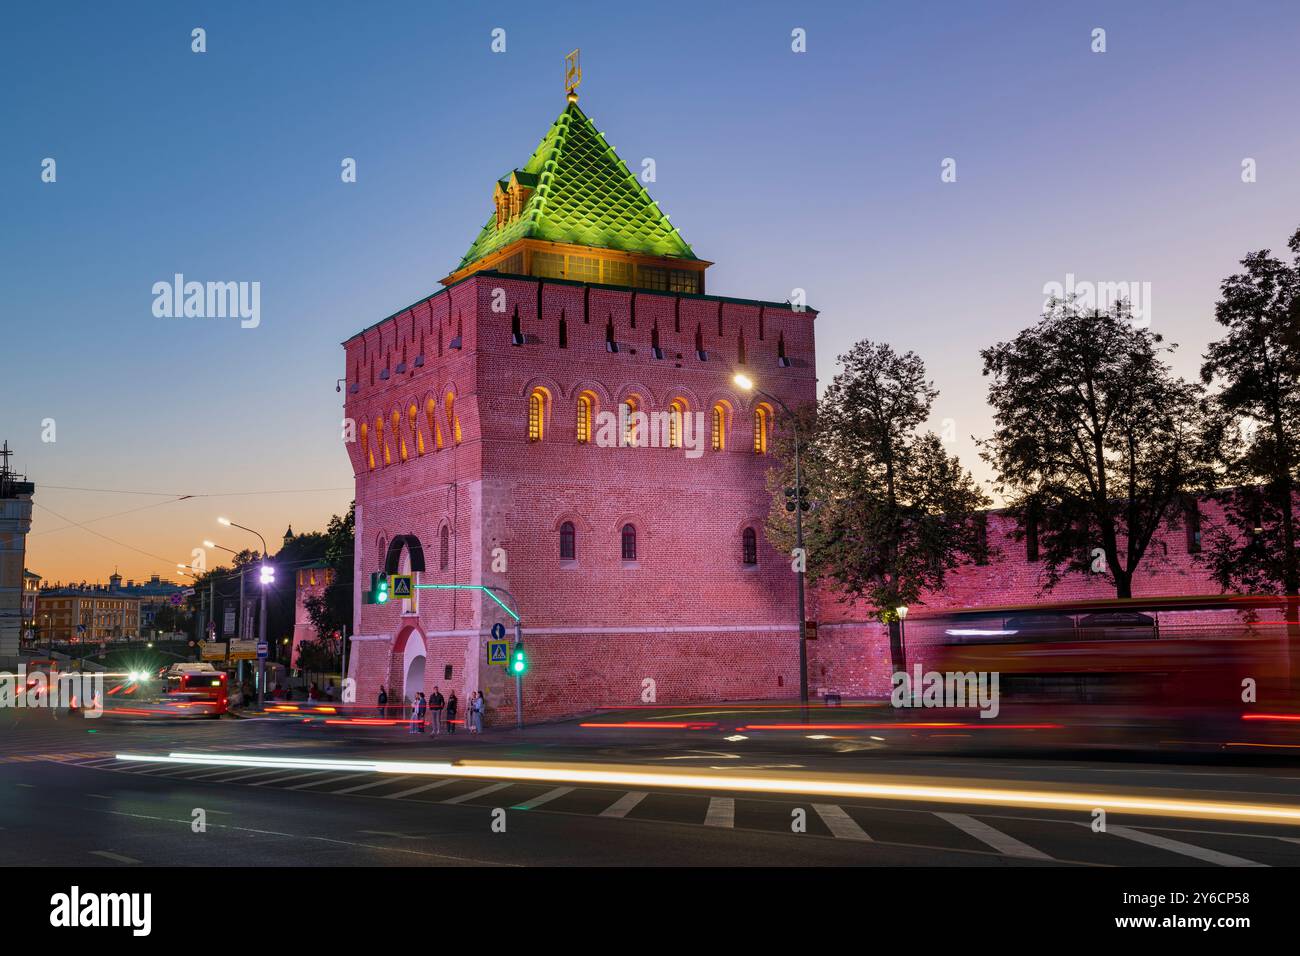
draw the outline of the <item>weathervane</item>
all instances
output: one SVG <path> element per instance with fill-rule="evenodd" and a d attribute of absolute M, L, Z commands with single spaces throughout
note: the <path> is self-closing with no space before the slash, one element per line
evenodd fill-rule
<path fill-rule="evenodd" d="M 580 50 L 576 49 L 565 57 L 566 66 L 565 73 L 565 86 L 568 103 L 577 103 L 577 90 L 581 83 L 582 73 L 580 62 Z"/>

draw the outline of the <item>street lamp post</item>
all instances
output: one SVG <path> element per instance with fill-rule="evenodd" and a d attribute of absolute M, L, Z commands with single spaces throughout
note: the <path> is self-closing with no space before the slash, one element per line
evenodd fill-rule
<path fill-rule="evenodd" d="M 901 605 L 896 608 L 896 612 L 900 625 L 900 650 L 904 668 L 906 668 L 905 623 L 908 613 L 908 606 Z"/>
<path fill-rule="evenodd" d="M 267 589 L 272 578 L 268 577 L 270 566 L 266 563 L 269 556 L 265 539 L 261 534 L 253 529 L 237 524 L 221 516 L 217 521 L 226 526 L 240 529 L 257 536 L 262 543 L 262 573 L 261 578 L 262 590 L 259 625 L 259 646 L 266 644 L 267 597 Z M 258 709 L 262 710 L 264 706 L 265 688 L 265 657 L 259 652 L 258 659 Z M 241 601 L 242 597 L 243 574 L 241 572 Z M 241 624 L 243 613 L 241 603 Z"/>
<path fill-rule="evenodd" d="M 801 705 L 806 709 L 809 700 L 808 681 L 805 579 L 806 554 L 804 548 L 802 517 L 804 505 L 802 490 L 800 439 L 797 418 L 788 406 L 778 397 L 757 387 L 749 377 L 737 372 L 733 379 L 736 385 L 747 391 L 751 390 L 775 402 L 790 420 L 794 441 L 795 480 L 796 549 L 798 553 L 797 584 L 797 603 L 798 607 L 800 692 Z"/>

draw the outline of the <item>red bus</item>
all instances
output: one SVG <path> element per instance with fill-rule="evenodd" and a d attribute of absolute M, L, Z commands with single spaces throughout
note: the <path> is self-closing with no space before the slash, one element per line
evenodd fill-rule
<path fill-rule="evenodd" d="M 161 699 L 168 711 L 174 711 L 183 716 L 206 717 L 218 718 L 228 711 L 228 674 L 209 667 L 180 665 L 162 672 L 160 676 L 162 680 Z"/>

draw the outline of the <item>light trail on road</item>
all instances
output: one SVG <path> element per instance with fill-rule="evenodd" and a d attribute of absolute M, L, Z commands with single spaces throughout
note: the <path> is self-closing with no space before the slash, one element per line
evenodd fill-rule
<path fill-rule="evenodd" d="M 1180 817 L 1300 825 L 1300 806 L 1160 797 L 1131 793 L 1087 792 L 1045 789 L 1014 789 L 991 786 L 955 786 L 928 779 L 884 778 L 861 775 L 740 775 L 614 765 L 596 768 L 582 764 L 467 761 L 453 762 L 251 756 L 176 752 L 166 755 L 117 753 L 116 760 L 216 766 L 326 770 L 513 780 L 526 782 L 579 783 L 609 786 L 666 788 L 1014 807 L 1090 812 L 1095 809 L 1149 816 Z"/>

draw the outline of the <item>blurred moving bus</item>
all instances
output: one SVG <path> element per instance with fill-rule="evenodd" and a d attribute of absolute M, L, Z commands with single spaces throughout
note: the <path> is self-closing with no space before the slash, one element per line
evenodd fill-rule
<path fill-rule="evenodd" d="M 211 664 L 174 664 L 160 671 L 159 677 L 162 682 L 160 700 L 168 711 L 176 711 L 180 716 L 209 717 L 219 717 L 228 711 L 228 673 L 216 670 Z"/>
<path fill-rule="evenodd" d="M 926 671 L 998 673 L 1002 715 L 1056 720 L 1064 732 L 1057 738 L 1072 743 L 1121 746 L 1150 745 L 1281 748 L 1300 753 L 1300 708 L 1289 682 L 1288 628 L 1284 598 L 1224 596 L 1136 599 L 964 610 L 908 619 L 906 631 L 908 664 L 921 663 Z"/>

